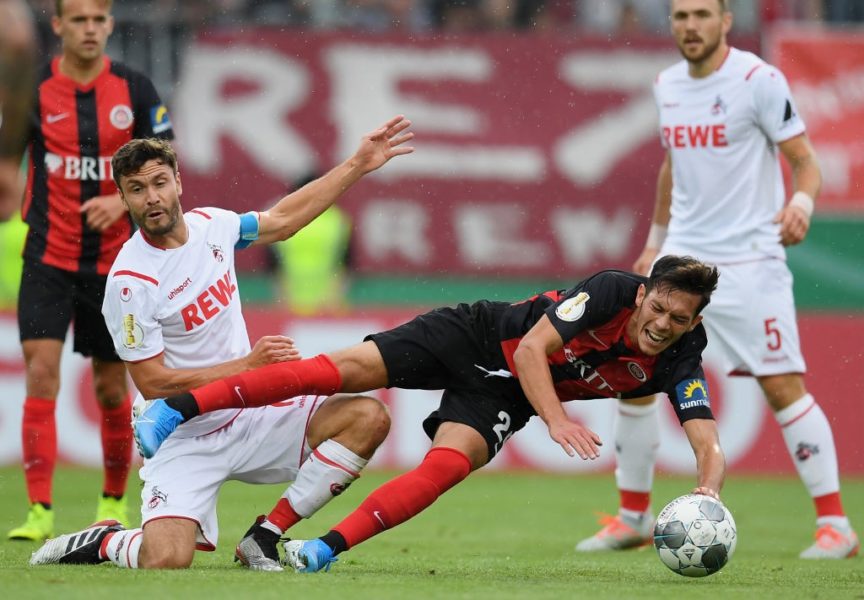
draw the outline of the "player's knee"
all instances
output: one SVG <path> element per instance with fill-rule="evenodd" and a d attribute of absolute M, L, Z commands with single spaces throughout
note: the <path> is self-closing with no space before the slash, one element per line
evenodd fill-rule
<path fill-rule="evenodd" d="M 140 568 L 151 569 L 184 569 L 190 567 L 194 556 L 194 546 L 188 547 L 184 544 L 156 541 L 145 538 L 141 546 L 138 563 Z"/>
<path fill-rule="evenodd" d="M 194 549 L 187 551 L 183 549 L 171 547 L 155 548 L 148 548 L 142 546 L 141 553 L 139 557 L 139 567 L 147 569 L 184 569 L 190 567 L 192 563 L 194 555 Z"/>
<path fill-rule="evenodd" d="M 389 431 L 391 422 L 389 412 L 385 406 L 377 399 L 366 396 L 356 396 L 352 402 L 352 429 L 363 434 L 371 443 L 379 444 L 385 439 Z"/>

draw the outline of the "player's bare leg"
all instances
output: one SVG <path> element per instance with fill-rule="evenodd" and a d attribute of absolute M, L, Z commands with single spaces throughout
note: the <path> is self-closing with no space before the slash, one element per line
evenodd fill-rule
<path fill-rule="evenodd" d="M 601 529 L 593 535 L 580 541 L 575 548 L 579 552 L 622 550 L 641 546 L 651 542 L 654 519 L 650 504 L 650 495 L 653 483 L 654 468 L 659 445 L 658 403 L 655 395 L 619 401 L 614 424 L 614 435 L 616 462 L 615 474 L 620 500 L 618 515 L 601 515 Z"/>
<path fill-rule="evenodd" d="M 9 539 L 39 541 L 53 536 L 54 514 L 52 504 L 52 483 L 57 453 L 57 438 L 55 416 L 56 400 L 60 383 L 59 373 L 63 341 L 45 338 L 22 341 L 22 348 L 25 360 L 26 392 L 22 430 L 22 442 L 23 464 L 30 506 L 26 522 L 8 532 Z"/>
<path fill-rule="evenodd" d="M 390 420 L 386 408 L 376 399 L 365 396 L 336 395 L 327 399 L 311 420 L 308 432 L 308 441 L 313 453 L 302 465 L 295 480 L 266 518 L 259 517 L 237 546 L 234 558 L 253 570 L 282 571 L 277 547 L 280 537 L 291 527 L 304 518 L 308 518 L 334 497 L 341 494 L 359 475 L 377 448 L 384 440 L 389 430 Z"/>
<path fill-rule="evenodd" d="M 125 494 L 132 458 L 133 437 L 129 423 L 131 412 L 131 405 L 127 387 L 126 370 L 122 361 L 107 361 L 93 358 L 92 362 L 95 394 L 101 413 L 100 428 L 103 456 L 104 482 L 96 513 L 96 521 L 115 520 L 126 526 L 129 522 Z"/>
<path fill-rule="evenodd" d="M 814 544 L 802 552 L 800 557 L 810 559 L 838 559 L 854 556 L 859 551 L 859 540 L 844 511 L 840 495 L 838 462 L 830 423 L 821 408 L 807 391 L 801 375 L 796 373 L 758 377 L 761 387 L 780 427 L 789 453 L 802 481 L 813 499 L 817 515 L 817 529 Z"/>

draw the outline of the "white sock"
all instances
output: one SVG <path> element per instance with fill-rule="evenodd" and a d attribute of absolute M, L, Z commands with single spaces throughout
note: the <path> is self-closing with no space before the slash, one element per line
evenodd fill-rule
<path fill-rule="evenodd" d="M 124 530 L 114 533 L 107 543 L 106 548 L 107 558 L 118 567 L 137 569 L 139 553 L 143 539 L 143 531 L 140 527 L 136 529 Z"/>
<path fill-rule="evenodd" d="M 331 439 L 325 441 L 318 446 L 300 468 L 296 479 L 283 495 L 297 514 L 304 518 L 308 518 L 334 497 L 340 494 L 358 477 L 368 461 Z"/>
<path fill-rule="evenodd" d="M 775 417 L 780 427 L 789 453 L 804 484 L 813 498 L 839 491 L 839 478 L 837 457 L 831 427 L 823 411 L 810 394 L 806 394 L 789 406 L 775 413 Z"/>
<path fill-rule="evenodd" d="M 636 405 L 619 402 L 614 423 L 614 437 L 616 461 L 615 478 L 619 490 L 650 493 L 653 485 L 654 468 L 659 447 L 659 426 L 656 396 L 655 401 L 648 405 Z"/>

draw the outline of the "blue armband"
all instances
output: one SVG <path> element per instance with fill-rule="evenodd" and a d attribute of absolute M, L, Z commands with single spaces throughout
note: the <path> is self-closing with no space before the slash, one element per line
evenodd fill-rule
<path fill-rule="evenodd" d="M 244 249 L 250 245 L 259 238 L 259 216 L 257 212 L 248 212 L 240 215 L 240 232 L 239 239 L 235 245 L 235 249 Z"/>

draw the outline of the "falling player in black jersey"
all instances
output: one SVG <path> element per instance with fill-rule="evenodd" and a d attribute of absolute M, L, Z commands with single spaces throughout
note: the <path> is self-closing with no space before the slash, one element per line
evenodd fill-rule
<path fill-rule="evenodd" d="M 432 439 L 432 448 L 418 467 L 375 490 L 355 511 L 323 537 L 312 541 L 295 540 L 286 544 L 287 561 L 298 571 L 315 571 L 328 567 L 337 554 L 420 513 L 446 491 L 491 460 L 506 441 L 536 414 L 546 423 L 551 438 L 571 456 L 595 460 L 602 442 L 596 434 L 568 417 L 561 402 L 602 397 L 626 398 L 666 392 L 694 450 L 699 475 L 695 492 L 717 498 L 726 473 L 700 358 L 707 341 L 699 313 L 709 302 L 718 280 L 717 269 L 690 257 L 667 256 L 657 262 L 649 278 L 616 270 L 603 271 L 566 290 L 549 291 L 516 304 L 487 301 L 434 310 L 392 330 L 370 335 L 359 345 L 307 360 L 269 365 L 209 384 L 183 395 L 154 402 L 135 422 L 136 437 L 146 457 L 151 455 L 178 424 L 201 413 L 236 406 L 266 404 L 294 394 L 350 392 L 389 387 L 444 390 L 440 406 L 424 422 L 424 429 Z"/>

